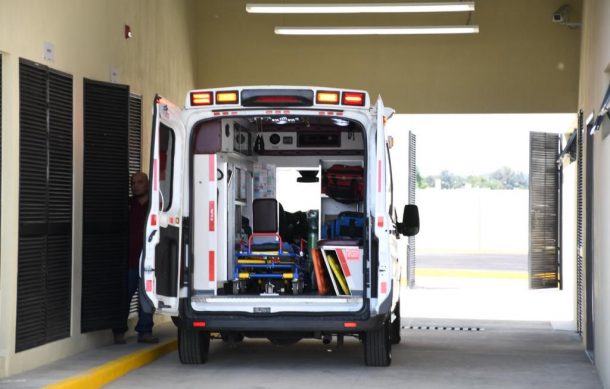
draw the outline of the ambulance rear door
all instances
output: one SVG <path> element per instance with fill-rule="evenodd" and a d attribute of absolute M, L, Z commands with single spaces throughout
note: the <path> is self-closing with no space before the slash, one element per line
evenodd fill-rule
<path fill-rule="evenodd" d="M 375 138 L 376 150 L 375 154 L 376 158 L 375 169 L 375 192 L 374 215 L 375 225 L 374 232 L 378 240 L 378 249 L 376 261 L 372 262 L 372 270 L 377 273 L 373 275 L 373 280 L 377 279 L 377 285 L 373 282 L 373 287 L 377 286 L 377 294 L 373 291 L 372 296 L 377 297 L 379 302 L 384 301 L 391 291 L 391 282 L 389 242 L 389 234 L 392 227 L 388 212 L 387 195 L 387 181 L 386 172 L 388 160 L 386 155 L 387 151 L 385 132 L 384 106 L 380 95 L 375 105 Z"/>
<path fill-rule="evenodd" d="M 157 95 L 154 105 L 151 150 L 149 195 L 150 207 L 145 234 L 145 242 L 140 272 L 141 276 L 140 288 L 144 289 L 147 297 L 158 312 L 176 316 L 178 312 L 181 261 L 183 261 L 182 239 L 183 211 L 183 179 L 186 144 L 186 130 L 181 118 L 182 111 L 172 103 Z"/>

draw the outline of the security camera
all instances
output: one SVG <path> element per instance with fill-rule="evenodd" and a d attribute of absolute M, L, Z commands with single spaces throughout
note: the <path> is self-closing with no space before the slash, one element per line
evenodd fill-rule
<path fill-rule="evenodd" d="M 566 4 L 557 9 L 552 15 L 552 21 L 555 23 L 566 23 L 570 9 L 569 5 Z"/>

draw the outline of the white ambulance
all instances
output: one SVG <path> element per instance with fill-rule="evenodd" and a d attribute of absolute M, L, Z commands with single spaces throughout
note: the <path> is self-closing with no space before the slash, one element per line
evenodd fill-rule
<path fill-rule="evenodd" d="M 392 165 L 384 125 L 394 111 L 384 107 L 380 98 L 372 106 L 367 92 L 332 88 L 280 86 L 243 86 L 189 91 L 183 110 L 159 96 L 155 100 L 150 167 L 150 201 L 141 266 L 141 300 L 146 308 L 171 316 L 178 329 L 179 356 L 182 363 L 204 363 L 208 356 L 210 338 L 221 337 L 226 341 L 240 341 L 245 337 L 265 337 L 277 344 L 288 344 L 304 338 L 317 338 L 329 343 L 333 336 L 341 344 L 345 335 L 355 336 L 363 343 L 365 364 L 371 366 L 388 366 L 391 361 L 391 344 L 400 342 L 400 276 L 406 251 L 396 248 L 401 235 L 412 236 L 419 232 L 419 217 L 416 205 L 405 205 L 400 221 L 394 206 Z M 406 181 L 405 168 L 396 169 Z"/>

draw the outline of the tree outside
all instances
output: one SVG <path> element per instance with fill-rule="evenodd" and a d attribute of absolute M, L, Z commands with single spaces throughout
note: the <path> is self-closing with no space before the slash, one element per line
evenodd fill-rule
<path fill-rule="evenodd" d="M 528 189 L 529 183 L 527 174 L 522 172 L 516 171 L 506 166 L 487 174 L 463 176 L 457 175 L 446 170 L 437 175 L 423 176 L 417 170 L 417 185 L 418 189 L 426 189 L 431 187 L 435 187 L 435 181 L 440 180 L 441 189 L 459 189 L 468 186 L 474 188 L 485 188 L 497 190 L 506 189 Z"/>

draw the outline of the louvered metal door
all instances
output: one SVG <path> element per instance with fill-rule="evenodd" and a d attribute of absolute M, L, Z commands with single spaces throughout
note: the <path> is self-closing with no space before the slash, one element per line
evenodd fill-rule
<path fill-rule="evenodd" d="M 558 287 L 560 282 L 559 235 L 559 194 L 560 172 L 557 162 L 560 149 L 560 139 L 558 134 L 531 132 L 530 138 L 529 204 L 529 283 L 531 289 L 552 288 Z"/>
<path fill-rule="evenodd" d="M 583 157 L 584 147 L 583 137 L 584 133 L 584 117 L 582 109 L 578 116 L 577 143 L 577 203 L 576 248 L 577 270 L 576 274 L 577 278 L 576 292 L 577 304 L 577 332 L 581 335 L 583 331 L 584 315 L 583 304 L 584 306 L 584 264 L 583 255 L 584 245 L 583 218 L 584 196 L 584 161 Z"/>
<path fill-rule="evenodd" d="M 44 66 L 22 60 L 20 66 L 20 172 L 19 195 L 19 235 L 16 346 L 17 352 L 70 336 L 70 323 L 72 260 L 72 139 L 73 128 L 72 113 L 73 89 L 71 76 L 51 70 Z"/>
<path fill-rule="evenodd" d="M 128 170 L 129 90 L 127 86 L 105 83 L 85 79 L 84 84 L 84 171 L 83 204 L 83 247 L 82 310 L 81 331 L 85 332 L 124 326 L 123 313 L 126 309 L 126 282 L 128 243 Z"/>
<path fill-rule="evenodd" d="M 141 162 L 141 137 L 142 115 L 142 105 L 141 96 L 134 94 L 130 94 L 129 101 L 129 149 L 128 153 L 129 165 L 129 178 L 135 173 L 142 171 Z M 130 312 L 137 312 L 139 297 L 138 299 L 139 293 L 135 292 L 130 303 Z M 131 187 L 129 184 L 129 195 L 132 196 Z"/>
<path fill-rule="evenodd" d="M 585 343 L 586 349 L 590 356 L 594 358 L 594 328 L 593 324 L 594 318 L 594 279 L 593 275 L 595 267 L 593 244 L 594 202 L 593 190 L 594 170 L 594 149 L 593 145 L 594 141 L 594 132 L 591 131 L 595 121 L 589 123 L 585 123 L 585 131 L 583 132 L 585 165 L 585 216 L 584 221 L 585 255 L 584 259 L 585 279 L 585 292 L 586 332 Z"/>
<path fill-rule="evenodd" d="M 409 204 L 415 204 L 416 198 L 416 183 L 417 179 L 416 156 L 416 135 L 409 131 L 409 163 L 408 172 L 409 176 L 408 183 L 408 198 Z M 408 285 L 411 288 L 415 286 L 416 253 L 415 252 L 415 236 L 409 236 L 408 240 L 407 267 Z"/>
<path fill-rule="evenodd" d="M 129 98 L 129 167 L 129 174 L 131 175 L 142 170 L 141 163 L 141 137 L 142 115 L 142 103 L 141 96 L 132 93 Z"/>

